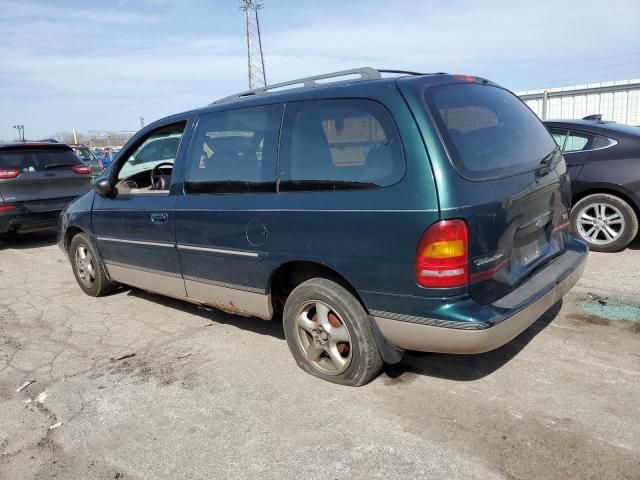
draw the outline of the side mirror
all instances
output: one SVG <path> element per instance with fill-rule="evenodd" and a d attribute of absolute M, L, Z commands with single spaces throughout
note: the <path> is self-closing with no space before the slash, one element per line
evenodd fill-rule
<path fill-rule="evenodd" d="M 97 179 L 94 183 L 94 189 L 99 195 L 104 196 L 108 196 L 112 195 L 113 191 L 113 187 L 108 177 L 103 176 Z"/>

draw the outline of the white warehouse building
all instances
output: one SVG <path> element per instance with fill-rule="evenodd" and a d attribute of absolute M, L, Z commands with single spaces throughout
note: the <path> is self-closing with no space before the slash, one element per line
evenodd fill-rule
<path fill-rule="evenodd" d="M 602 114 L 602 119 L 625 124 L 640 126 L 640 79 L 628 80 L 581 85 L 566 87 L 516 92 L 541 119 L 579 119 L 589 115 Z"/>

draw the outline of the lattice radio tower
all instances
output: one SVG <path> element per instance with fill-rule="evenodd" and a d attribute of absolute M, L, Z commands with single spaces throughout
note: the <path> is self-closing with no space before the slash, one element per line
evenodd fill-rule
<path fill-rule="evenodd" d="M 263 55 L 260 28 L 258 11 L 263 7 L 262 2 L 258 0 L 240 0 L 240 9 L 245 12 L 248 68 L 248 83 L 250 91 L 257 88 L 266 86 L 266 74 Z"/>

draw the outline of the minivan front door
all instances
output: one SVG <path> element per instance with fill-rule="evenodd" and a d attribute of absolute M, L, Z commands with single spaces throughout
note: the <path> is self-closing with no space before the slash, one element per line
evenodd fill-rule
<path fill-rule="evenodd" d="M 156 129 L 144 136 L 121 155 L 110 176 L 116 194 L 110 197 L 97 195 L 93 205 L 92 222 L 98 248 L 111 278 L 115 281 L 164 294 L 182 297 L 186 296 L 175 243 L 174 220 L 175 192 L 170 191 L 173 166 L 181 154 L 181 138 L 187 122 L 183 121 Z"/>

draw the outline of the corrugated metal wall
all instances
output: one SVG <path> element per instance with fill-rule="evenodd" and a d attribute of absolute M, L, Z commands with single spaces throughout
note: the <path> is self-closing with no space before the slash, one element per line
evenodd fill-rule
<path fill-rule="evenodd" d="M 626 81 L 609 82 L 560 88 L 552 88 L 544 90 L 526 91 L 517 93 L 541 119 L 576 119 L 595 114 L 602 114 L 604 120 L 610 120 L 620 123 L 640 126 L 640 80 L 624 80 Z"/>

